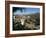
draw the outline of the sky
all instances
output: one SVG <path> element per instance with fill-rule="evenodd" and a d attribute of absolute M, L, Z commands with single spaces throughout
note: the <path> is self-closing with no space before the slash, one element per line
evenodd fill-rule
<path fill-rule="evenodd" d="M 14 15 L 23 15 L 23 14 L 35 14 L 35 13 L 40 13 L 40 8 L 25 8 L 22 10 L 22 8 L 19 7 L 13 7 L 13 12 L 14 12 Z M 18 10 L 16 10 L 17 8 Z M 18 8 L 19 8 L 19 9 Z M 21 10 L 20 10 L 21 9 Z M 21 10 L 22 10 L 22 11 Z"/>

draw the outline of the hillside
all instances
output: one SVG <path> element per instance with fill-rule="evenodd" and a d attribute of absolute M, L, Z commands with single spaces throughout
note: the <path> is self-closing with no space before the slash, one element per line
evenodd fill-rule
<path fill-rule="evenodd" d="M 40 27 L 40 14 L 38 13 L 36 13 L 34 14 L 22 15 L 16 15 L 14 20 L 13 21 L 13 30 L 36 30 L 40 29 L 39 25 Z M 22 23 L 23 23 L 23 24 L 22 25 Z"/>

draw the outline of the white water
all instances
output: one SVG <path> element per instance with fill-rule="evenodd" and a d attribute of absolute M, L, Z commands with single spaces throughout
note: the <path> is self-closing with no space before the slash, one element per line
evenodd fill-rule
<path fill-rule="evenodd" d="M 24 23 L 25 19 L 21 19 L 21 24 L 24 25 Z"/>

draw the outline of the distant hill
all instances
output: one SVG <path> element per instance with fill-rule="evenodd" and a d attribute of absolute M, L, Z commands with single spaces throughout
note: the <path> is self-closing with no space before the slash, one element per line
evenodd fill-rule
<path fill-rule="evenodd" d="M 28 15 L 29 17 L 29 15 L 40 14 L 38 13 L 34 13 L 28 14 L 30 13 L 22 14 L 24 13 L 20 14 L 16 14 L 13 16 L 17 16 L 15 15 L 20 16 Z"/>

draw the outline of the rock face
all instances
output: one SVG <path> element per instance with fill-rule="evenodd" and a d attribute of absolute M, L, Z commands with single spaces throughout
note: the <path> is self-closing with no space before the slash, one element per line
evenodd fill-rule
<path fill-rule="evenodd" d="M 26 15 L 18 16 L 16 15 L 13 21 L 13 30 L 33 30 L 40 29 L 39 25 L 40 27 L 40 14 L 38 13 L 36 14 Z"/>

